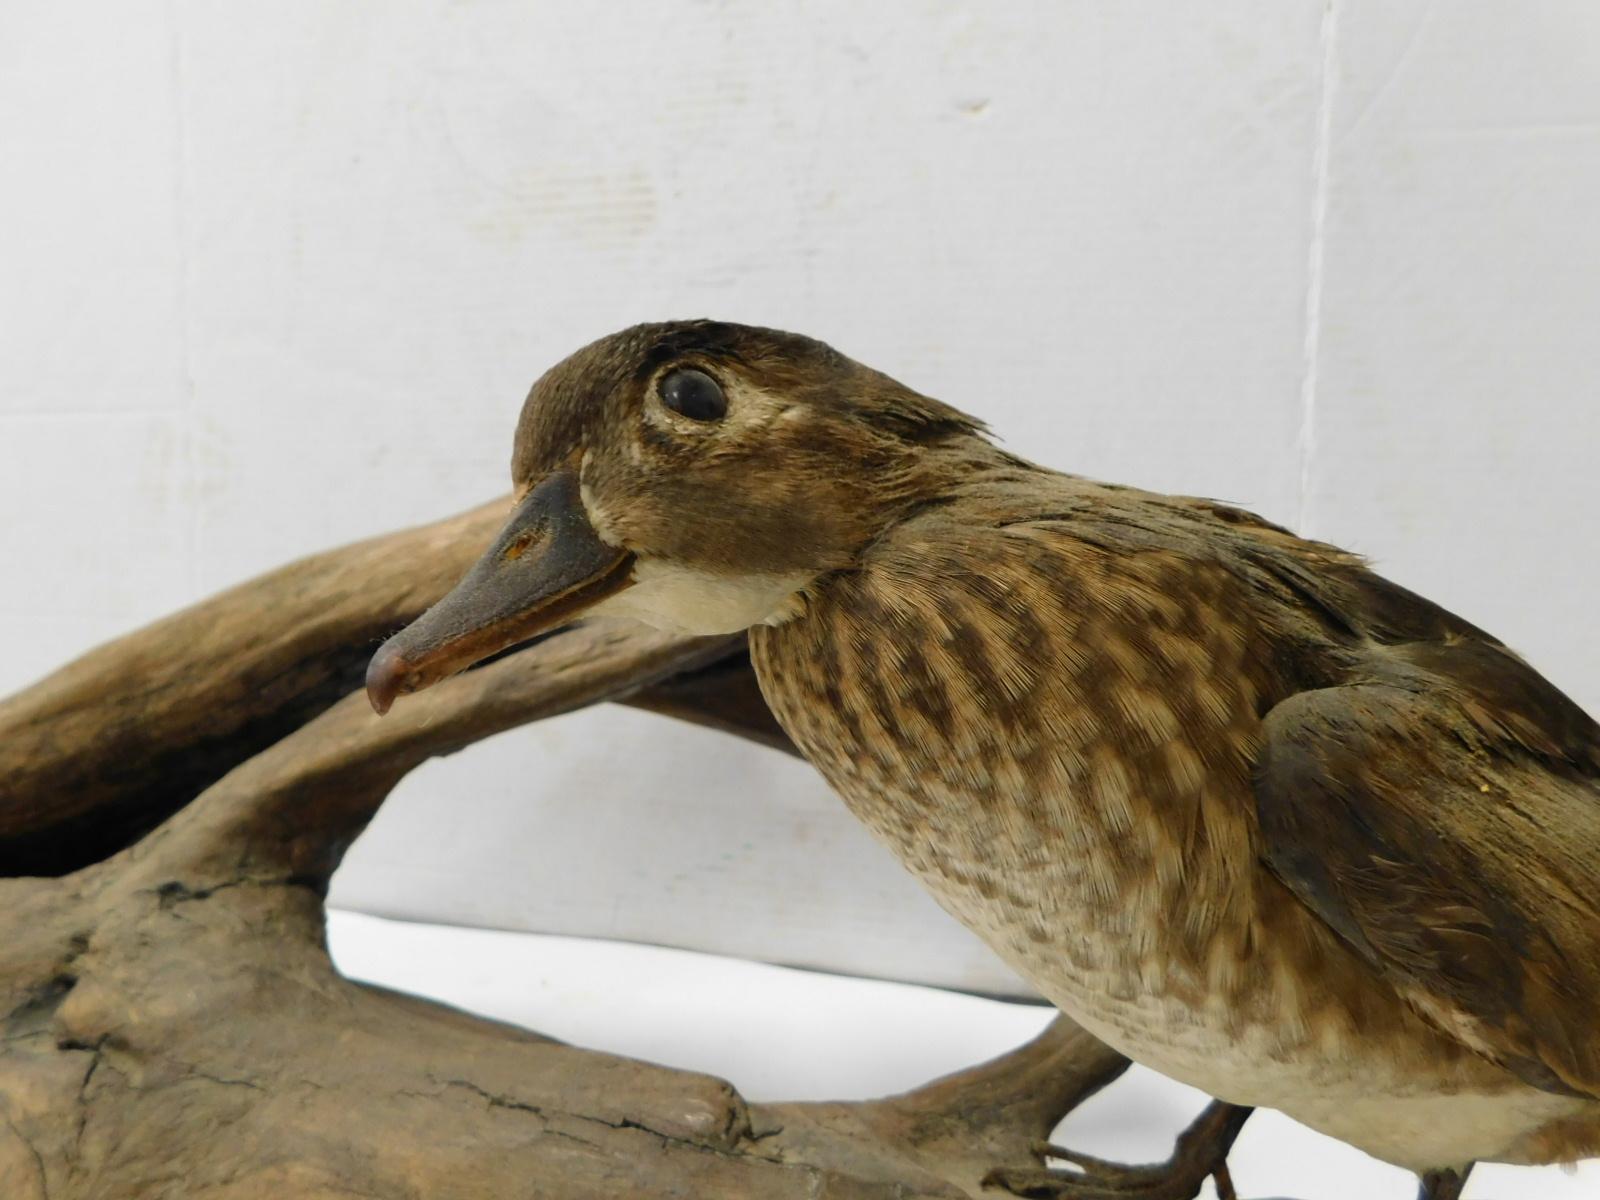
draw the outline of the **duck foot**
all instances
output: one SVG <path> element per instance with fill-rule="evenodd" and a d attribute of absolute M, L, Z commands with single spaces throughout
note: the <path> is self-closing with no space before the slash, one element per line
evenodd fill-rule
<path fill-rule="evenodd" d="M 1172 1156 L 1164 1163 L 1134 1166 L 1113 1163 L 1047 1143 L 1039 1143 L 1034 1148 L 1041 1161 L 1060 1158 L 1078 1169 L 1038 1167 L 994 1169 L 983 1179 L 983 1186 L 1002 1189 L 1027 1200 L 1193 1200 L 1207 1178 L 1215 1178 L 1219 1200 L 1238 1200 L 1226 1167 L 1226 1157 L 1252 1109 L 1215 1101 L 1177 1138 Z"/>

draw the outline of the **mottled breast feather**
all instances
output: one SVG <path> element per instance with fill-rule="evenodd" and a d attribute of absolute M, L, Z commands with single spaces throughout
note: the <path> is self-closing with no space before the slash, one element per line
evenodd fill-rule
<path fill-rule="evenodd" d="M 1496 804 L 1500 825 L 1558 823 L 1563 807 L 1589 803 L 1578 762 L 1592 752 L 1581 712 L 1541 702 L 1535 674 L 1485 633 L 1368 571 L 1359 559 L 1214 502 L 1157 496 L 1052 474 L 994 454 L 960 488 L 889 531 L 854 570 L 830 574 L 808 591 L 806 616 L 751 635 L 756 668 L 777 718 L 863 821 L 961 918 L 1061 1004 L 1142 1048 L 1160 1021 L 1151 1006 L 1179 1004 L 1229 1038 L 1255 1030 L 1265 1058 L 1371 1056 L 1447 1088 L 1494 1090 L 1515 1086 L 1505 1069 L 1538 1086 L 1590 1092 L 1594 1042 L 1565 986 L 1594 964 L 1596 942 L 1547 929 L 1533 902 L 1537 891 L 1565 890 L 1563 928 L 1598 927 L 1579 897 L 1599 891 L 1593 850 L 1561 854 L 1553 834 L 1522 836 L 1548 879 L 1512 881 L 1516 855 L 1466 854 L 1484 806 Z M 1454 707 L 1391 708 L 1363 727 L 1350 713 L 1375 701 L 1379 666 L 1420 680 L 1455 646 Z M 1472 870 L 1471 895 L 1421 882 L 1434 871 Z M 1519 940 L 1503 961 L 1473 940 L 1509 929 Z M 1467 743 L 1503 760 L 1485 776 Z M 1383 743 L 1385 723 L 1405 729 L 1406 747 Z M 1565 971 L 1562 957 L 1589 954 L 1584 970 Z M 1497 892 L 1514 897 L 1505 913 L 1483 898 Z M 1528 807 L 1530 786 L 1555 799 Z M 1319 697 L 1348 701 L 1318 713 Z M 1498 683 L 1469 685 L 1485 669 Z"/>

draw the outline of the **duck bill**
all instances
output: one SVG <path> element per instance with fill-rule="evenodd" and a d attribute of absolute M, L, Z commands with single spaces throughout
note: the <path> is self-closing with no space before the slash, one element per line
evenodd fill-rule
<path fill-rule="evenodd" d="M 369 700 L 379 715 L 387 712 L 398 695 L 419 691 L 500 651 L 565 622 L 602 599 L 631 585 L 632 555 L 603 542 L 590 523 L 581 500 L 576 472 L 564 467 L 551 473 L 520 501 L 494 543 L 445 597 L 381 646 L 370 661 L 365 680 Z"/>

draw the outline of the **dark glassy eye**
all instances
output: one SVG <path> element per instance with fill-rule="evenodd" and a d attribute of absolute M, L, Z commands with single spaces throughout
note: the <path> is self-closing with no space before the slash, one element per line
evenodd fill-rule
<path fill-rule="evenodd" d="M 721 419 L 727 412 L 727 400 L 721 387 L 708 373 L 692 368 L 680 368 L 669 373 L 660 381 L 659 390 L 662 401 L 666 407 L 690 419 L 707 422 Z"/>

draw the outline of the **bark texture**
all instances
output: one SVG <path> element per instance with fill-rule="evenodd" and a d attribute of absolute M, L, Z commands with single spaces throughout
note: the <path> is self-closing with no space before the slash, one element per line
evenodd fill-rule
<path fill-rule="evenodd" d="M 325 951 L 323 896 L 337 862 L 397 782 L 422 761 L 524 723 L 606 700 L 633 704 L 793 751 L 756 690 L 743 637 L 689 640 L 629 627 L 584 626 L 560 632 L 410 699 L 380 721 L 356 689 L 371 648 L 441 595 L 488 541 L 506 509 L 502 501 L 459 516 L 303 560 L 100 648 L 0 706 L 0 1018 L 0 1197 L 30 1200 L 539 1197 L 951 1198 L 979 1196 L 982 1178 L 1000 1163 L 1022 1164 L 1064 1113 L 1125 1069 L 1125 1060 L 1064 1019 L 1011 1055 L 899 1096 L 868 1103 L 749 1105 L 724 1081 L 583 1049 L 339 976 Z"/>

